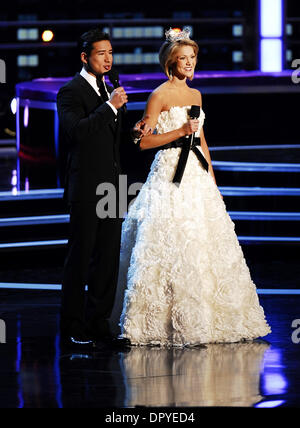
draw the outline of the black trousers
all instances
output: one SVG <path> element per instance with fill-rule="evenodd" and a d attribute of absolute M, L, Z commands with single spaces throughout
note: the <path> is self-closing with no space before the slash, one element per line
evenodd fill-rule
<path fill-rule="evenodd" d="M 64 268 L 62 287 L 61 320 L 61 333 L 72 334 L 88 329 L 96 334 L 106 334 L 109 325 L 107 321 L 111 314 L 114 302 L 118 278 L 122 219 L 116 218 L 108 218 L 102 219 L 97 217 L 95 202 L 73 202 L 70 206 L 70 223 L 68 247 Z M 88 292 L 84 292 L 87 284 Z"/>

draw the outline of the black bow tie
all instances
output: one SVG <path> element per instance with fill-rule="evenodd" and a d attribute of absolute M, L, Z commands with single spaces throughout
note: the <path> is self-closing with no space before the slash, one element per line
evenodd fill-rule
<path fill-rule="evenodd" d="M 96 80 L 97 84 L 98 87 L 100 92 L 101 98 L 102 98 L 104 102 L 108 100 L 109 98 L 106 91 L 103 80 L 101 78 L 97 78 Z"/>

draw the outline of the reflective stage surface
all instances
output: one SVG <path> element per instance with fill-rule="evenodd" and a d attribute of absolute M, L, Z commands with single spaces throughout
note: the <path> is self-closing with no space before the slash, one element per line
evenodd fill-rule
<path fill-rule="evenodd" d="M 132 347 L 127 353 L 104 350 L 86 354 L 66 353 L 61 350 L 58 336 L 59 291 L 5 290 L 0 292 L 0 298 L 1 338 L 5 343 L 0 344 L 1 365 L 0 408 L 125 408 L 138 406 L 161 407 L 202 407 L 219 406 L 242 407 L 300 407 L 300 369 L 299 365 L 300 347 L 300 332 L 296 330 L 300 323 L 300 312 L 299 307 L 300 295 L 260 295 L 260 300 L 272 329 L 272 333 L 266 337 L 267 341 L 259 341 L 231 344 L 212 344 L 202 348 L 170 349 Z"/>

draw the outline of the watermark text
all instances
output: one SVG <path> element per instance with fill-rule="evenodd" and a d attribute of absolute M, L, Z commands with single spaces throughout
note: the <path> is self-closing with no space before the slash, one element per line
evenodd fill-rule
<path fill-rule="evenodd" d="M 0 344 L 5 344 L 6 342 L 6 325 L 4 320 L 0 319 Z"/>
<path fill-rule="evenodd" d="M 300 59 L 294 59 L 291 66 L 296 69 L 292 74 L 292 82 L 295 84 L 299 84 L 300 82 Z"/>
<path fill-rule="evenodd" d="M 300 342 L 300 319 L 294 319 L 292 322 L 291 327 L 295 329 L 292 334 L 291 338 L 293 343 L 295 344 L 299 344 Z"/>
<path fill-rule="evenodd" d="M 6 83 L 6 65 L 4 60 L 0 59 L 0 83 Z"/>

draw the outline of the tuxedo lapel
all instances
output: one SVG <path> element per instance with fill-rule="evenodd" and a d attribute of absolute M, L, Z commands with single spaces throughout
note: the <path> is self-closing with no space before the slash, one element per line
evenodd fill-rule
<path fill-rule="evenodd" d="M 80 75 L 80 73 L 76 73 L 74 79 L 77 83 L 79 86 L 81 90 L 85 95 L 88 100 L 88 106 L 90 110 L 93 110 L 98 106 L 104 103 L 104 102 L 101 96 L 97 94 L 93 87 L 89 84 L 85 78 Z M 115 134 L 118 126 L 118 124 L 120 117 L 120 112 L 118 112 L 118 114 L 116 118 L 118 120 L 115 122 L 110 122 L 109 125 L 114 134 Z M 106 85 L 109 94 L 111 94 L 113 90 L 113 88 L 108 85 Z"/>
<path fill-rule="evenodd" d="M 85 94 L 87 94 L 91 104 L 95 104 L 96 103 L 98 105 L 103 103 L 103 102 L 102 98 L 98 95 L 94 89 L 87 81 L 87 80 L 78 73 L 77 73 L 74 78 L 80 87 L 82 91 L 84 91 Z"/>

